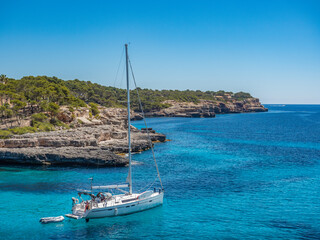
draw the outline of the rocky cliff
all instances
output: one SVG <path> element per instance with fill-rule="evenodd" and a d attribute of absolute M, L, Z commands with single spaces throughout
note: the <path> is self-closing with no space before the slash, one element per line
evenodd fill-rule
<path fill-rule="evenodd" d="M 100 111 L 99 118 L 90 118 L 89 111 L 85 108 L 76 110 L 72 113 L 66 108 L 62 108 L 58 117 L 65 122 L 73 123 L 75 127 L 71 129 L 46 132 L 31 133 L 20 135 L 15 135 L 8 139 L 0 139 L 0 163 L 11 164 L 61 165 L 106 166 L 123 166 L 127 164 L 128 160 L 124 155 L 128 152 L 127 139 L 127 126 L 126 113 L 125 109 L 102 108 L 101 106 Z M 150 148 L 150 141 L 145 130 L 140 131 L 132 126 L 131 134 L 132 138 L 132 152 L 138 152 L 146 150 Z M 150 137 L 152 142 L 163 142 L 167 139 L 165 135 L 157 133 L 150 128 Z"/>
<path fill-rule="evenodd" d="M 63 127 L 56 126 L 56 131 L 30 133 L 19 135 L 14 135 L 7 139 L 0 139 L 0 163 L 11 164 L 63 165 L 104 166 L 125 166 L 129 161 L 123 156 L 128 153 L 127 140 L 127 113 L 126 109 L 118 108 L 107 108 L 99 106 L 99 114 L 93 116 L 88 107 L 81 107 L 71 111 L 69 107 L 60 107 L 57 118 L 71 128 L 62 130 Z M 232 100 L 223 102 L 206 100 L 201 100 L 197 103 L 189 102 L 179 102 L 171 100 L 165 101 L 170 107 L 157 111 L 146 112 L 146 116 L 153 117 L 215 117 L 215 114 L 226 113 L 255 112 L 263 112 L 268 110 L 261 105 L 258 98 L 247 98 L 246 100 L 238 101 Z M 148 138 L 146 130 L 138 130 L 132 126 L 132 152 L 140 152 L 150 148 L 150 142 Z M 163 142 L 167 139 L 165 135 L 157 133 L 153 129 L 148 129 L 150 136 L 152 142 Z M 22 122 L 24 126 L 30 126 L 32 122 L 31 117 L 27 116 Z M 141 119 L 141 115 L 133 112 L 132 119 Z M 8 123 L 3 123 L 2 127 L 8 126 Z"/>
<path fill-rule="evenodd" d="M 232 100 L 223 102 L 207 100 L 200 100 L 199 103 L 187 102 L 179 102 L 172 100 L 168 100 L 162 103 L 170 104 L 171 106 L 167 108 L 156 111 L 151 111 L 146 113 L 146 117 L 205 117 L 203 118 L 211 117 L 215 117 L 216 114 L 231 113 L 257 112 L 264 112 L 269 111 L 259 101 L 259 99 L 255 98 L 249 98 L 240 101 Z M 136 116 L 136 119 L 139 119 L 139 116 Z"/>

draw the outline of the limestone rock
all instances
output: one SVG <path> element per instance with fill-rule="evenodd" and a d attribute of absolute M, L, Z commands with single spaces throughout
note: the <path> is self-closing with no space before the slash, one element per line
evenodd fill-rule
<path fill-rule="evenodd" d="M 12 149 L 4 148 L 0 148 L 0 155 L 1 163 L 15 164 L 34 165 L 63 165 L 74 166 L 79 165 L 88 167 L 89 166 L 124 166 L 128 163 L 127 159 L 119 156 L 107 150 L 104 150 L 98 147 L 85 147 L 79 148 L 61 147 L 57 152 L 57 148 L 51 147 L 41 147 L 39 148 L 18 148 Z"/>
<path fill-rule="evenodd" d="M 215 117 L 215 114 L 228 113 L 256 112 L 264 112 L 269 110 L 259 103 L 259 99 L 255 98 L 249 98 L 242 101 L 235 101 L 235 100 L 228 102 L 217 102 L 209 100 L 202 100 L 198 103 L 188 102 L 178 102 L 173 100 L 169 100 L 162 102 L 172 105 L 168 108 L 159 110 L 160 111 L 151 111 L 144 114 L 148 117 L 182 117 L 205 118 L 210 118 Z"/>
<path fill-rule="evenodd" d="M 127 138 L 127 130 L 124 123 L 120 123 L 122 127 L 110 125 L 93 125 L 81 127 L 74 129 L 48 132 L 30 133 L 21 135 L 17 135 L 10 139 L 0 140 L 0 163 L 19 164 L 48 164 L 59 165 L 106 166 L 123 166 L 129 162 L 127 158 L 116 155 L 116 153 L 128 153 Z M 150 149 L 150 143 L 146 131 L 140 131 L 132 126 L 132 152 L 138 152 Z M 164 142 L 166 138 L 165 135 L 157 133 L 150 128 L 150 137 L 151 141 Z"/>

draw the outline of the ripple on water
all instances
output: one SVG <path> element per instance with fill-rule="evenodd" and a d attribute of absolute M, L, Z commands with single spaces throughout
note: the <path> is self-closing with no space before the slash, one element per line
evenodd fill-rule
<path fill-rule="evenodd" d="M 41 217 L 62 215 L 70 211 L 72 198 L 78 188 L 89 188 L 90 184 L 89 178 L 94 176 L 94 184 L 119 183 L 127 178 L 127 168 L 66 168 L 44 167 L 15 167 L 1 166 L 0 171 L 0 205 L 1 236 L 9 236 L 13 239 L 133 239 L 297 239 L 318 239 L 320 234 L 320 201 L 320 145 L 320 106 L 270 106 L 270 113 L 220 115 L 213 119 L 158 118 L 148 119 L 149 126 L 167 135 L 172 141 L 162 144 L 156 144 L 155 152 L 164 184 L 165 198 L 163 207 L 127 216 L 92 220 L 88 224 L 83 221 L 66 220 L 62 223 L 42 225 L 38 222 Z M 151 153 L 147 151 L 133 156 L 134 161 L 141 163 L 133 166 L 134 187 L 138 189 L 150 184 L 156 176 Z M 142 127 L 141 122 L 137 121 L 133 124 Z"/>

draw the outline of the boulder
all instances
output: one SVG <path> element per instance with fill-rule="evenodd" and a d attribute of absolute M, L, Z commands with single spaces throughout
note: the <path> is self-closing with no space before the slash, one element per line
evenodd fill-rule
<path fill-rule="evenodd" d="M 67 112 L 59 112 L 57 118 L 61 121 L 65 123 L 69 123 L 73 121 L 74 119 L 74 115 L 69 111 Z"/>

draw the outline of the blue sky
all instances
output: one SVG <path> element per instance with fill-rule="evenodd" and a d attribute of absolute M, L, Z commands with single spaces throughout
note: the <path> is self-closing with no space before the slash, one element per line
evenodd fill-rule
<path fill-rule="evenodd" d="M 28 75 L 41 75 L 56 76 L 63 79 L 80 79 L 118 87 L 124 87 L 122 68 L 115 79 L 124 43 L 130 42 L 130 55 L 139 87 L 143 88 L 162 89 L 177 89 L 245 91 L 261 99 L 262 103 L 309 103 L 320 104 L 320 0 L 307 0 L 301 1 L 292 0 L 244 1 L 227 0 L 221 1 L 173 1 L 83 1 L 79 0 L 75 1 L 31 1 L 12 1 L 0 0 L 1 17 L 0 26 L 0 72 L 16 79 Z"/>

